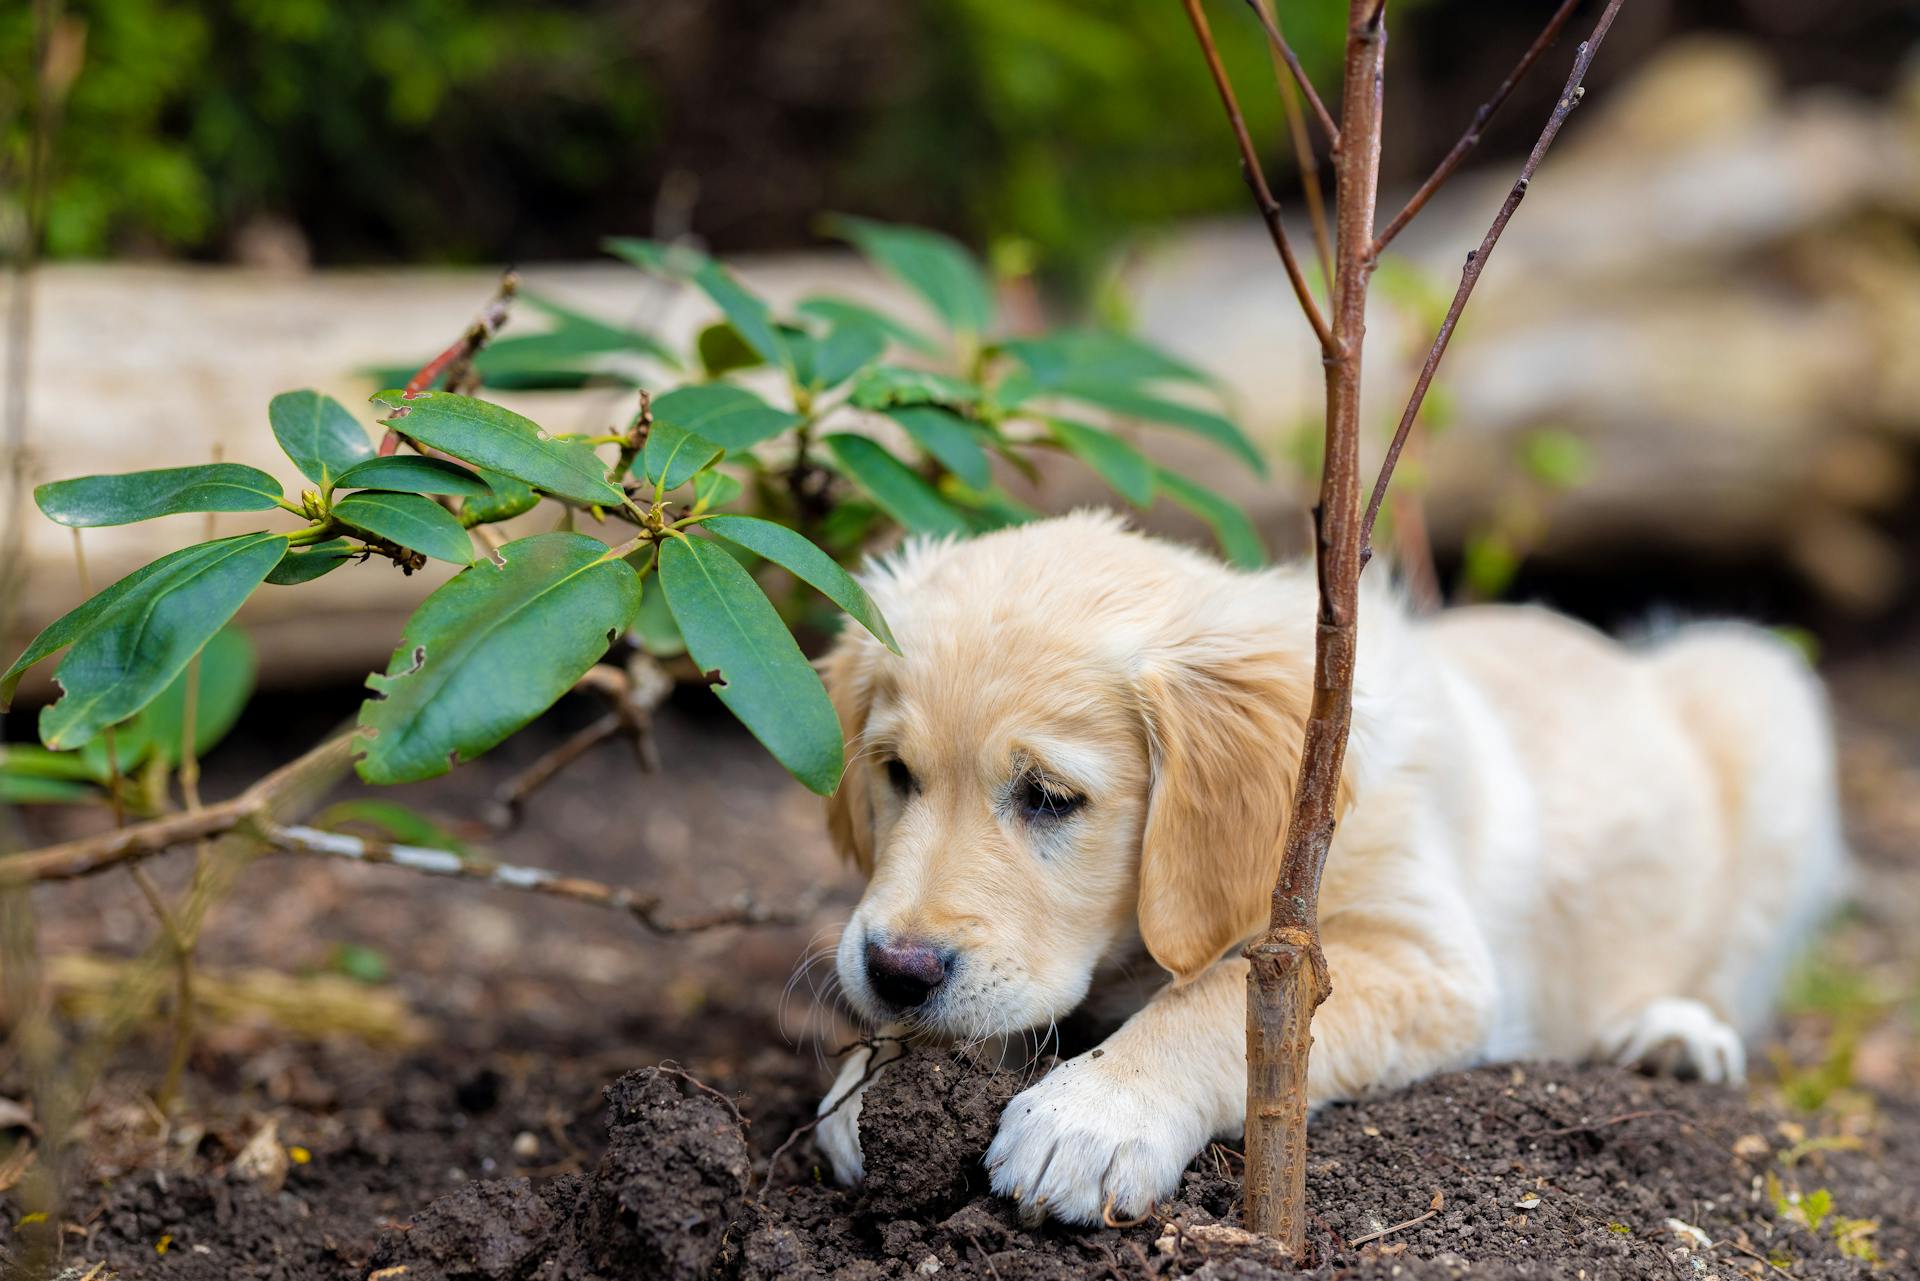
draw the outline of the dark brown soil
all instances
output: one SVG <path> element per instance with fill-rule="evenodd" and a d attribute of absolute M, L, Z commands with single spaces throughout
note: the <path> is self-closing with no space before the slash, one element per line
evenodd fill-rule
<path fill-rule="evenodd" d="M 987 1195 L 979 1161 L 1019 1077 L 922 1050 L 882 1073 L 862 1114 L 863 1139 L 874 1174 L 856 1193 L 819 1183 L 811 1160 L 785 1162 L 768 1177 L 765 1158 L 806 1112 L 798 1094 L 744 1126 L 734 1104 L 675 1070 L 639 1069 L 608 1086 L 600 1134 L 581 1116 L 552 1133 L 595 1153 L 576 1173 L 473 1179 L 394 1214 L 408 1186 L 444 1186 L 434 1157 L 458 1152 L 478 1170 L 512 1165 L 513 1129 L 566 1096 L 568 1082 L 509 1082 L 443 1081 L 439 1122 L 420 1107 L 434 1092 L 425 1077 L 402 1078 L 392 1098 L 270 1192 L 242 1177 L 216 1141 L 194 1173 L 138 1172 L 113 1183 L 68 1248 L 126 1278 L 405 1278 L 412 1281 L 621 1281 L 627 1278 L 980 1278 L 1208 1277 L 1253 1280 L 1281 1274 L 1258 1246 L 1213 1228 L 1236 1218 L 1238 1156 L 1216 1145 L 1191 1166 L 1178 1198 L 1129 1230 L 1022 1229 L 1008 1205 Z M 1478 1069 L 1319 1116 L 1311 1129 L 1312 1277 L 1640 1279 L 1785 1274 L 1806 1279 L 1913 1275 L 1920 1250 L 1920 1109 L 1883 1108 L 1852 1138 L 1808 1145 L 1802 1120 L 1749 1106 L 1741 1092 L 1609 1071 L 1544 1065 Z M 1769 1175 L 1807 1202 L 1823 1188 L 1832 1207 L 1818 1232 L 1787 1219 L 1769 1190 Z M 1880 1267 L 1841 1252 L 1835 1222 L 1873 1219 Z"/>
<path fill-rule="evenodd" d="M 317 974 L 343 941 L 382 951 L 392 976 L 368 989 L 402 1001 L 426 1032 L 409 1048 L 228 1021 L 205 1028 L 182 1108 L 166 1123 L 147 1102 L 168 1042 L 157 1021 L 114 1060 L 74 1133 L 65 1202 L 49 1223 L 22 1222 L 28 1185 L 4 1160 L 24 1127 L 0 1120 L 1 1274 L 97 1281 L 507 1281 L 942 1277 L 991 1281 L 1192 1276 L 1257 1281 L 1279 1274 L 1255 1244 L 1220 1229 L 1237 1219 L 1238 1155 L 1222 1145 L 1200 1154 L 1174 1201 L 1129 1230 L 1026 1229 L 987 1189 L 979 1163 L 1007 1098 L 1033 1074 L 993 1072 L 924 1050 L 881 1074 L 861 1113 L 870 1184 L 856 1193 L 832 1187 L 804 1136 L 769 1170 L 769 1157 L 810 1118 L 832 1067 L 779 1037 L 782 980 L 852 893 L 819 839 L 818 812 L 747 744 L 716 738 L 712 723 L 663 725 L 664 775 L 641 781 L 615 752 L 589 758 L 541 797 L 523 830 L 493 841 L 498 856 L 659 888 L 692 909 L 748 888 L 771 902 L 838 875 L 843 895 L 801 928 L 654 940 L 612 914 L 368 869 L 279 861 L 256 868 L 215 918 L 205 945 L 211 973 Z M 1777 1077 L 1743 1092 L 1561 1066 L 1487 1067 L 1321 1114 L 1310 1133 L 1313 1277 L 1639 1279 L 1920 1277 L 1920 1111 L 1902 986 L 1872 988 L 1782 1026 L 1788 1056 L 1815 1064 L 1862 1009 L 1856 1054 L 1816 1111 L 1787 1110 Z M 1911 754 L 1889 748 L 1881 765 L 1855 751 L 1850 780 L 1880 779 L 1854 809 L 1873 891 L 1841 935 L 1850 972 L 1909 977 L 1919 814 Z M 45 952 L 132 956 L 151 934 L 129 886 L 104 878 L 36 893 L 37 927 Z M 445 814 L 471 813 L 540 743 L 516 744 L 413 798 Z M 248 1174 L 242 1156 L 268 1128 L 286 1168 Z M 15 1060 L 2 1059 L 0 1100 L 28 1100 Z M 17 1265 L 34 1241 L 48 1248 L 32 1274 Z M 245 758 L 227 791 L 271 762 Z"/>

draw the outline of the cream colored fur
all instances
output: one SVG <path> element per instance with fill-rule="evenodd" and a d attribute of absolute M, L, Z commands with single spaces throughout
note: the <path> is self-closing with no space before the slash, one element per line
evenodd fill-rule
<path fill-rule="evenodd" d="M 1263 926 L 1293 786 L 1312 664 L 1314 589 L 1310 565 L 1243 574 L 1193 551 L 1128 532 L 1112 516 L 1082 513 L 959 542 L 913 543 L 866 577 L 905 652 L 898 658 L 852 629 L 825 665 L 852 761 L 829 815 L 836 841 L 870 879 L 837 955 L 844 992 L 876 1026 L 892 1019 L 865 978 L 867 937 L 912 938 L 954 949 L 955 964 L 932 1000 L 894 1029 L 966 1042 L 1043 1029 L 1089 999 L 1127 998 L 1119 974 L 1144 950 L 1163 978 L 1099 1049 L 1063 1063 L 1009 1104 L 988 1158 L 995 1186 L 1029 1214 L 1083 1223 L 1146 1211 L 1209 1138 L 1238 1133 L 1245 1104 L 1243 941 Z M 1489 607 L 1411 618 L 1377 567 L 1363 589 L 1353 729 L 1319 913 L 1334 992 L 1315 1018 L 1309 1089 L 1316 1106 L 1484 1060 L 1545 1057 L 1643 1063 L 1725 1080 L 1743 1072 L 1741 1040 L 1764 1020 L 1782 966 L 1843 873 L 1830 731 L 1820 686 L 1796 654 L 1757 628 L 1698 625 L 1631 649 L 1545 609 Z M 829 1115 L 817 1135 L 843 1182 L 859 1179 L 858 1097 Z M 1031 822 L 1008 797 L 1034 772 L 1085 801 L 1066 818 Z M 866 1071 L 857 1054 L 821 1107 L 829 1109 Z M 889 779 L 896 758 L 913 776 L 904 794 Z"/>

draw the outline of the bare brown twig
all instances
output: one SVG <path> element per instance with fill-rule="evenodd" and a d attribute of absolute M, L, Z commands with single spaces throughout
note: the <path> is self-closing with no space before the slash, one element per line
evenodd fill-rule
<path fill-rule="evenodd" d="M 1246 0 L 1263 27 L 1274 50 L 1291 72 L 1292 79 L 1309 103 L 1321 128 L 1331 147 L 1337 151 L 1340 144 L 1340 131 L 1312 84 L 1297 56 L 1284 37 L 1276 18 L 1261 0 Z"/>
<path fill-rule="evenodd" d="M 1239 149 L 1243 173 L 1285 269 L 1302 310 L 1326 353 L 1335 350 L 1335 341 L 1303 275 L 1282 222 L 1280 206 L 1268 187 L 1257 153 L 1199 0 L 1184 0 L 1188 15 L 1227 115 Z"/>
<path fill-rule="evenodd" d="M 1323 281 L 1331 282 L 1334 275 L 1332 240 L 1318 164 L 1300 101 L 1300 93 L 1288 63 L 1270 42 L 1277 87 L 1301 181 L 1303 198 L 1313 235 L 1316 255 Z M 1249 0 L 1264 20 L 1278 30 L 1273 0 Z"/>
<path fill-rule="evenodd" d="M 1434 194 L 1452 175 L 1480 140 L 1484 129 L 1539 58 L 1554 42 L 1580 0 L 1564 0 L 1544 28 L 1491 98 L 1479 107 L 1466 131 L 1390 223 L 1374 240 L 1372 251 L 1376 257 L 1424 207 Z"/>
<path fill-rule="evenodd" d="M 1598 19 L 1590 37 L 1579 46 L 1568 79 L 1548 121 L 1479 247 L 1468 253 L 1458 288 L 1429 350 L 1375 482 L 1362 526 L 1363 555 L 1370 555 L 1372 531 L 1399 458 L 1465 306 L 1503 232 L 1525 196 L 1533 176 L 1565 122 L 1584 95 L 1583 80 L 1600 45 L 1609 30 L 1624 0 L 1611 0 Z"/>
<path fill-rule="evenodd" d="M 409 399 L 430 387 L 444 375 L 451 386 L 465 383 L 469 377 L 473 359 L 507 322 L 519 285 L 519 275 L 511 269 L 503 273 L 496 293 L 475 319 L 455 342 L 418 369 L 404 387 L 404 396 Z M 400 433 L 389 427 L 379 446 L 379 454 L 385 456 L 396 453 L 400 442 Z"/>

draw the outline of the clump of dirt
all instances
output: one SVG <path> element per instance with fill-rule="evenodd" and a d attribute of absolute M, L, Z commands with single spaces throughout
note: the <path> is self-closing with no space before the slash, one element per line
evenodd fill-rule
<path fill-rule="evenodd" d="M 374 1268 L 402 1268 L 411 1281 L 532 1281 L 536 1278 L 632 1278 L 638 1281 L 689 1281 L 709 1275 L 747 1192 L 751 1170 L 742 1119 L 731 1103 L 675 1070 L 647 1069 L 623 1076 L 607 1090 L 607 1146 L 595 1171 L 536 1186 L 527 1179 L 477 1181 L 431 1203 L 407 1229 L 390 1234 L 375 1253 Z"/>
<path fill-rule="evenodd" d="M 1023 1078 L 1011 1072 L 983 1069 L 962 1055 L 920 1051 L 886 1068 L 872 1081 L 862 1101 L 859 1125 L 866 1176 L 862 1211 L 872 1218 L 893 1218 L 908 1215 L 943 1217 L 989 1187 L 981 1162 L 996 1131 L 1002 1111 L 1020 1087 Z"/>

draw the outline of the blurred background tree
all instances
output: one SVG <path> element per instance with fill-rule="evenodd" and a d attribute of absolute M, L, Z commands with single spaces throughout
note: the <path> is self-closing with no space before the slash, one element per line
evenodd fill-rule
<path fill-rule="evenodd" d="M 820 0 L 802 7 L 762 0 L 72 0 L 63 12 L 85 25 L 85 73 L 75 82 L 57 147 L 47 246 L 54 257 L 171 256 L 256 259 L 270 250 L 324 264 L 589 258 L 607 230 L 697 231 L 721 251 L 786 247 L 814 240 L 813 216 L 833 207 L 945 228 L 975 242 L 1019 236 L 1053 275 L 1080 279 L 1122 236 L 1195 215 L 1244 208 L 1208 84 L 1183 44 L 1179 8 L 1162 0 Z M 1536 29 L 1543 0 L 1488 0 L 1462 25 L 1463 4 L 1431 1 L 1410 7 L 1395 49 L 1394 95 L 1421 108 L 1398 113 L 1386 163 L 1389 185 L 1427 168 Z M 1790 82 L 1832 81 L 1883 91 L 1893 71 L 1883 52 L 1920 38 L 1920 13 L 1898 0 L 1668 0 L 1630 10 L 1627 41 L 1704 28 L 1736 29 L 1767 41 Z M 1323 83 L 1335 79 L 1337 5 L 1283 5 L 1290 38 Z M 1221 44 L 1237 82 L 1271 85 L 1254 21 L 1223 15 Z M 1245 94 L 1255 136 L 1268 141 L 1283 199 L 1294 182 L 1274 93 Z M 0 77 L 0 136 L 9 173 L 25 154 L 25 116 L 12 75 Z M 28 66 L 31 6 L 0 10 L 0 67 Z M 1487 144 L 1503 152 L 1554 90 L 1545 76 L 1527 87 Z"/>

